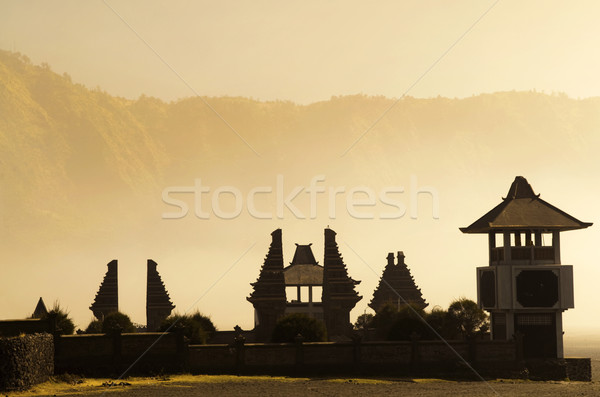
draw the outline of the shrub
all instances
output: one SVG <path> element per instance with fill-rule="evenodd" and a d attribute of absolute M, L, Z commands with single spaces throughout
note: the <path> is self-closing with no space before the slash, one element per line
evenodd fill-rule
<path fill-rule="evenodd" d="M 135 328 L 129 316 L 123 313 L 119 312 L 113 312 L 108 314 L 107 314 L 102 322 L 102 328 L 101 326 L 102 333 L 108 334 L 112 334 L 118 329 L 120 329 L 122 333 L 131 333 L 135 332 Z"/>
<path fill-rule="evenodd" d="M 97 334 L 102 333 L 102 323 L 100 320 L 96 320 L 96 319 L 91 321 L 85 330 L 86 335 L 87 334 Z"/>
<path fill-rule="evenodd" d="M 373 323 L 374 315 L 370 313 L 364 313 L 358 317 L 354 325 L 354 329 L 358 331 L 363 331 L 373 327 Z"/>
<path fill-rule="evenodd" d="M 69 335 L 74 334 L 75 326 L 69 315 L 67 311 L 61 308 L 59 303 L 55 302 L 52 309 L 46 314 L 41 319 L 49 319 L 54 322 L 55 325 L 62 335 Z"/>
<path fill-rule="evenodd" d="M 164 332 L 168 330 L 173 331 L 175 327 L 179 326 L 183 327 L 183 334 L 189 339 L 191 344 L 205 344 L 208 339 L 216 332 L 216 329 L 209 317 L 203 315 L 198 311 L 191 315 L 186 315 L 174 314 L 165 319 L 160 326 L 159 330 Z"/>
<path fill-rule="evenodd" d="M 281 317 L 277 322 L 273 332 L 272 338 L 273 342 L 294 342 L 295 337 L 299 334 L 303 335 L 304 341 L 313 341 L 317 342 L 326 340 L 326 332 L 324 324 L 322 322 L 301 313 L 293 313 Z"/>
<path fill-rule="evenodd" d="M 425 312 L 421 308 L 404 305 L 395 313 L 393 322 L 387 335 L 387 340 L 403 340 L 407 341 L 411 339 L 414 333 L 423 339 L 427 338 L 429 331 L 429 329 L 424 322 Z"/>

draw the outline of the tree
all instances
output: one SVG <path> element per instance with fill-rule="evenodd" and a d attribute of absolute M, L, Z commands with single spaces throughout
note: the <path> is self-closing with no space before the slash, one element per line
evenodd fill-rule
<path fill-rule="evenodd" d="M 312 341 L 317 342 L 326 340 L 326 331 L 323 323 L 303 313 L 293 313 L 281 317 L 277 322 L 274 329 L 272 337 L 273 342 L 277 342 L 281 343 L 286 342 L 294 342 L 295 338 L 298 334 L 302 335 L 305 341 Z"/>
<path fill-rule="evenodd" d="M 159 329 L 161 331 L 174 331 L 175 327 L 179 326 L 183 327 L 184 335 L 189 339 L 191 344 L 205 344 L 210 337 L 216 332 L 216 328 L 209 317 L 203 315 L 197 311 L 191 315 L 184 315 L 174 314 L 165 319 L 162 323 Z"/>
<path fill-rule="evenodd" d="M 120 329 L 122 333 L 131 333 L 135 332 L 135 328 L 129 316 L 123 313 L 119 312 L 111 312 L 105 316 L 102 322 L 102 333 L 108 334 L 112 334 L 118 329 Z"/>
<path fill-rule="evenodd" d="M 41 318 L 44 319 L 48 319 L 54 322 L 55 326 L 59 331 L 61 335 L 70 335 L 74 333 L 75 328 L 74 324 L 67 311 L 61 308 L 57 300 L 53 306 L 52 310 L 51 310 Z"/>
<path fill-rule="evenodd" d="M 448 314 L 449 326 L 453 327 L 463 338 L 470 338 L 482 333 L 486 332 L 489 328 L 488 316 L 475 302 L 466 298 L 459 298 L 451 303 L 448 309 Z"/>
<path fill-rule="evenodd" d="M 358 331 L 363 331 L 373 327 L 373 323 L 374 315 L 370 313 L 364 313 L 358 317 L 354 325 L 354 329 Z"/>

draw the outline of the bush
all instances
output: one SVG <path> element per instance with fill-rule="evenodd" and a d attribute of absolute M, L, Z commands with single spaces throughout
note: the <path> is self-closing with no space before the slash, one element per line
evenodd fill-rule
<path fill-rule="evenodd" d="M 423 339 L 426 339 L 429 333 L 429 329 L 424 322 L 425 312 L 421 308 L 404 305 L 395 313 L 394 320 L 387 335 L 387 340 L 401 340 L 406 341 L 411 340 L 414 333 Z"/>
<path fill-rule="evenodd" d="M 159 330 L 163 332 L 168 330 L 173 332 L 175 327 L 182 326 L 184 335 L 189 339 L 191 344 L 205 344 L 208 339 L 216 332 L 216 329 L 209 317 L 203 315 L 198 311 L 191 315 L 184 315 L 174 314 L 165 319 L 162 323 Z"/>
<path fill-rule="evenodd" d="M 446 339 L 456 339 L 456 330 L 451 328 L 449 319 L 448 312 L 438 306 L 433 308 L 431 312 L 426 315 L 426 320 L 430 327 L 433 328 L 438 335 L 434 335 L 436 334 L 429 329 L 429 336 L 433 339 L 438 339 L 438 336 L 440 336 Z"/>
<path fill-rule="evenodd" d="M 120 312 L 113 312 L 106 315 L 102 323 L 101 331 L 106 334 L 110 334 L 114 333 L 118 329 L 120 329 L 122 333 L 131 333 L 135 332 L 135 328 L 133 324 L 128 315 Z"/>
<path fill-rule="evenodd" d="M 98 334 L 102 333 L 102 322 L 98 320 L 92 320 L 89 324 L 85 330 L 86 335 L 87 334 Z"/>
<path fill-rule="evenodd" d="M 302 335 L 305 341 L 312 341 L 317 342 L 322 341 L 326 341 L 326 332 L 324 324 L 322 322 L 310 317 L 305 314 L 297 313 L 285 315 L 278 320 L 274 329 L 272 337 L 273 342 L 294 342 L 295 338 L 298 334 Z"/>
<path fill-rule="evenodd" d="M 74 333 L 75 327 L 73 322 L 69 316 L 68 312 L 61 308 L 58 302 L 55 302 L 52 309 L 46 314 L 41 319 L 49 319 L 54 322 L 55 325 L 62 335 L 70 335 Z"/>

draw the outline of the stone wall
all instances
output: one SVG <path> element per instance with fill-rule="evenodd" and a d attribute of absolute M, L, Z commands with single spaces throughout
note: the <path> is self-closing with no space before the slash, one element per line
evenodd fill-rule
<path fill-rule="evenodd" d="M 32 334 L 13 337 L 0 337 L 0 390 L 16 390 L 28 388 L 35 384 L 46 381 L 54 373 L 54 347 L 52 335 L 46 333 L 44 334 Z"/>
<path fill-rule="evenodd" d="M 55 357 L 56 373 L 62 373 L 66 372 L 90 376 L 122 375 L 127 369 L 128 374 L 140 374 L 149 375 L 164 372 L 173 372 L 185 370 L 187 363 L 187 342 L 181 333 L 158 333 L 120 334 L 111 335 L 98 334 L 86 335 L 73 335 L 56 337 L 56 353 Z"/>
<path fill-rule="evenodd" d="M 508 377 L 519 373 L 521 369 L 517 354 L 516 344 L 511 341 L 450 341 L 450 347 L 442 341 L 382 342 L 303 342 L 275 344 L 260 344 L 246 343 L 238 341 L 231 344 L 197 345 L 189 346 L 189 369 L 196 373 L 253 373 L 298 375 L 348 373 L 397 375 L 443 373 L 467 376 L 472 375 L 465 362 L 484 371 L 492 372 L 502 370 L 501 375 Z"/>
<path fill-rule="evenodd" d="M 50 333 L 53 331 L 51 322 L 50 320 L 32 319 L 21 319 L 19 320 L 0 320 L 0 336 L 8 337 L 9 336 L 17 336 L 21 334 L 25 334 L 42 333 L 46 332 Z"/>

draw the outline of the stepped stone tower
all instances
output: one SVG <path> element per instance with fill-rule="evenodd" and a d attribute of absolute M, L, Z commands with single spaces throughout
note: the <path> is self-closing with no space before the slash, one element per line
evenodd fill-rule
<path fill-rule="evenodd" d="M 253 291 L 246 299 L 253 304 L 255 311 L 255 324 L 256 340 L 260 342 L 267 342 L 271 340 L 272 333 L 277 321 L 285 313 L 286 305 L 285 280 L 283 270 L 282 232 L 280 228 L 271 233 L 272 239 L 268 253 L 265 259 L 258 278 L 256 282 L 252 283 Z"/>
<path fill-rule="evenodd" d="M 113 260 L 107 264 L 108 269 L 97 293 L 94 301 L 90 307 L 94 315 L 98 320 L 102 320 L 109 313 L 118 311 L 118 264 L 117 260 Z"/>
<path fill-rule="evenodd" d="M 336 233 L 328 227 L 325 231 L 323 282 L 322 300 L 324 317 L 329 339 L 335 339 L 340 336 L 350 336 L 352 331 L 352 326 L 350 322 L 349 314 L 352 309 L 362 298 L 355 290 L 355 286 L 361 282 L 356 281 L 348 276 L 347 270 L 335 239 Z"/>
<path fill-rule="evenodd" d="M 147 289 L 146 306 L 147 328 L 147 332 L 153 332 L 158 330 L 163 320 L 167 318 L 171 313 L 175 306 L 171 301 L 169 295 L 157 270 L 157 263 L 149 258 L 147 264 Z"/>
<path fill-rule="evenodd" d="M 49 313 L 41 296 L 31 317 L 32 318 L 39 319 L 43 317 Z"/>
<path fill-rule="evenodd" d="M 414 280 L 405 262 L 405 257 L 403 252 L 399 250 L 397 264 L 394 263 L 394 253 L 389 253 L 387 257 L 388 262 L 384 270 L 378 286 L 373 295 L 373 298 L 368 305 L 377 313 L 387 304 L 391 304 L 398 307 L 408 304 L 414 305 L 422 309 L 428 306 Z"/>
<path fill-rule="evenodd" d="M 516 332 L 523 335 L 523 353 L 526 358 L 563 358 L 563 340 L 562 311 L 574 307 L 573 266 L 561 264 L 560 232 L 586 228 L 592 225 L 577 219 L 539 198 L 525 178 L 517 176 L 503 201 L 468 227 L 459 229 L 464 233 L 474 233 L 487 234 L 489 239 L 489 266 L 477 267 L 477 285 L 479 306 L 491 313 L 491 335 L 494 340 L 510 340 Z"/>

